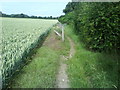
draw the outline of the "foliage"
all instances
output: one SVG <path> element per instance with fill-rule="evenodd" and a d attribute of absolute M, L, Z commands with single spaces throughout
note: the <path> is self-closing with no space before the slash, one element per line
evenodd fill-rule
<path fill-rule="evenodd" d="M 70 1 L 66 6 L 66 7 L 63 11 L 65 14 L 70 12 L 74 11 L 75 8 L 78 3 L 72 2 L 74 3 L 70 3 Z"/>
<path fill-rule="evenodd" d="M 71 23 L 74 25 L 75 29 L 75 30 L 79 35 L 84 43 L 86 43 L 86 46 L 91 49 L 101 51 L 110 51 L 120 49 L 120 31 L 119 27 L 120 17 L 119 19 L 120 12 L 120 2 L 101 2 L 97 3 L 89 2 L 77 2 L 76 6 L 73 5 L 74 2 L 70 2 L 72 3 L 70 4 L 69 2 L 68 5 L 67 4 L 65 11 L 64 9 L 65 15 L 65 16 L 59 19 L 59 21 Z M 74 8 L 71 12 L 70 9 L 71 11 L 71 4 Z M 70 15 L 68 14 L 73 13 Z M 63 18 L 65 19 L 62 19 Z"/>
<path fill-rule="evenodd" d="M 61 16 L 58 20 L 62 23 L 70 24 L 73 23 L 73 17 L 74 19 L 73 12 L 71 12 L 65 15 L 66 16 Z"/>
<path fill-rule="evenodd" d="M 84 43 L 83 43 L 79 40 L 79 36 L 75 34 L 73 27 L 69 25 L 70 26 L 66 25 L 68 26 L 65 26 L 65 34 L 70 37 L 74 41 L 75 45 L 75 49 L 76 53 L 75 54 L 71 59 L 66 61 L 68 67 L 67 71 L 69 79 L 69 83 L 71 87 L 69 88 L 119 88 L 120 86 L 120 81 L 118 80 L 120 75 L 120 70 L 119 66 L 120 66 L 118 63 L 120 62 L 120 58 L 119 54 L 112 53 L 112 54 L 101 53 L 97 52 L 92 52 L 84 48 Z"/>
<path fill-rule="evenodd" d="M 53 88 L 55 84 L 57 70 L 59 65 L 58 64 L 59 57 L 58 53 L 50 48 L 49 48 L 45 46 L 42 47 L 37 49 L 37 51 L 33 54 L 35 54 L 31 60 L 29 58 L 28 60 L 32 61 L 30 62 L 22 68 L 23 69 L 18 71 L 20 72 L 17 72 L 17 76 L 16 74 L 12 79 L 10 86 L 10 88 Z"/>

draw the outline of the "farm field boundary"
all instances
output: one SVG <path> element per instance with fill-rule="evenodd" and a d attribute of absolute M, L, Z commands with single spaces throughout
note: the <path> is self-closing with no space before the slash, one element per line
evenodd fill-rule
<path fill-rule="evenodd" d="M 27 59 L 32 61 L 31 62 L 24 66 L 19 72 L 20 73 L 14 76 L 9 84 L 9 88 L 59 88 L 56 85 L 56 79 L 60 65 L 61 60 L 60 57 L 64 55 L 67 56 L 69 55 L 70 48 L 69 41 L 66 36 L 64 42 L 62 42 L 61 38 L 57 36 L 54 32 L 54 30 L 60 29 L 56 27 L 58 26 L 57 25 L 52 28 L 50 33 L 47 37 L 42 45 L 42 46 L 37 48 L 36 51 L 31 54 L 32 58 L 30 60 L 29 58 Z"/>
<path fill-rule="evenodd" d="M 4 89 L 7 85 L 8 87 L 8 82 L 9 82 L 12 76 L 14 76 L 15 72 L 19 71 L 28 61 L 27 60 L 32 53 L 31 52 L 39 46 L 41 46 L 45 39 L 56 22 L 56 21 L 51 20 L 46 20 L 24 19 L 12 19 L 12 20 L 9 18 L 3 18 L 2 27 L 2 55 L 2 66 L 1 70 L 2 76 L 2 86 Z M 8 32 L 8 35 L 11 35 L 9 36 L 7 36 L 6 32 Z M 42 25 L 46 24 L 45 27 Z M 52 23 L 49 25 L 50 21 Z M 16 23 L 16 25 L 12 25 L 15 23 Z M 26 23 L 26 25 L 23 24 Z M 14 29 L 13 31 L 11 30 Z M 1 17 L 0 19 L 2 19 Z M 47 28 L 46 26 L 47 24 Z M 19 34 L 20 32 L 20 36 Z M 13 23 L 10 23 L 11 22 Z M 12 27 L 13 26 L 15 27 Z M 16 37 L 13 37 L 14 36 Z M 11 52 L 12 51 L 14 52 Z"/>
<path fill-rule="evenodd" d="M 23 67 L 28 63 L 30 62 L 26 60 L 28 60 L 29 57 L 30 59 L 30 56 L 35 49 L 37 49 L 38 45 L 40 47 L 44 41 L 45 39 L 48 35 L 50 31 L 51 30 L 46 31 L 46 33 L 44 33 L 39 37 L 38 41 L 37 41 L 27 49 L 26 49 L 22 55 L 22 58 L 18 60 L 20 61 L 16 62 L 14 66 L 12 67 L 14 68 L 7 72 L 11 72 L 11 75 L 7 77 L 3 76 L 4 77 L 6 78 L 2 78 L 3 85 L 1 86 L 4 88 L 7 86 L 9 81 L 15 73 L 17 73 L 21 68 L 22 70 L 22 66 Z"/>

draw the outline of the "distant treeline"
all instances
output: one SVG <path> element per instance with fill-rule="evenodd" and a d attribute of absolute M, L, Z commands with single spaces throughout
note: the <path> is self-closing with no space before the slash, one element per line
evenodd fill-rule
<path fill-rule="evenodd" d="M 39 16 L 30 16 L 22 13 L 20 14 L 10 14 L 10 15 L 3 13 L 0 11 L 0 17 L 5 17 L 18 18 L 28 18 L 41 19 L 58 19 L 58 17 L 54 17 L 50 16 L 46 17 L 45 15 L 45 17 Z"/>

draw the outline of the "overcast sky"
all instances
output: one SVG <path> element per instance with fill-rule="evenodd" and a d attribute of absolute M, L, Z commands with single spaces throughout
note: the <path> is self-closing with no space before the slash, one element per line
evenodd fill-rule
<path fill-rule="evenodd" d="M 55 0 L 57 1 L 53 0 L 26 0 L 26 2 L 25 2 L 22 0 L 15 0 L 17 1 L 13 0 L 1 0 L 0 11 L 4 12 L 2 13 L 11 14 L 18 14 L 22 13 L 32 16 L 30 15 L 43 16 L 55 16 L 53 17 L 59 16 L 63 14 L 63 10 L 68 2 L 72 0 L 59 0 L 61 1 Z"/>

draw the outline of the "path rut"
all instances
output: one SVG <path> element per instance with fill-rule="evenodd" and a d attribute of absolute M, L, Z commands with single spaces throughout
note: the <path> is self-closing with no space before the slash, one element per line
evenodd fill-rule
<path fill-rule="evenodd" d="M 57 88 L 70 88 L 69 83 L 69 81 L 68 76 L 66 72 L 67 68 L 67 64 L 64 63 L 64 61 L 69 59 L 72 58 L 73 55 L 75 54 L 74 43 L 69 37 L 66 38 L 69 40 L 70 46 L 69 56 L 63 56 L 63 54 L 60 58 L 60 65 L 57 77 L 56 84 L 57 84 Z"/>

